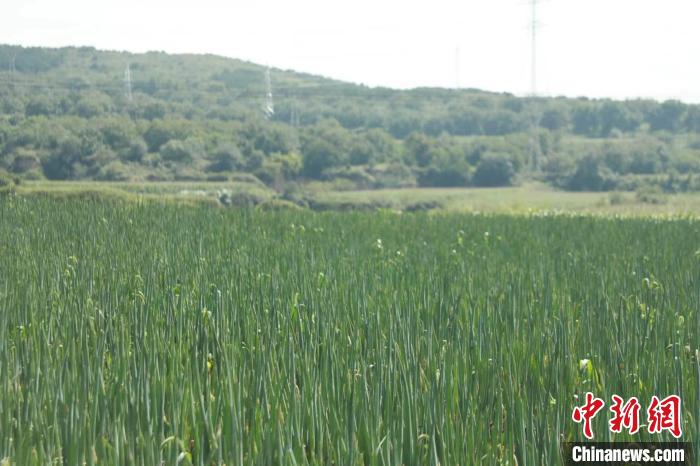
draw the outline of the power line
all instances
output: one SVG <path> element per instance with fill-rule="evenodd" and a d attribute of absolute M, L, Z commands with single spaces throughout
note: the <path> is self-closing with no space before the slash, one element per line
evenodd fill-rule
<path fill-rule="evenodd" d="M 458 89 L 460 88 L 460 50 L 459 45 L 457 45 L 455 51 L 455 88 Z"/>
<path fill-rule="evenodd" d="M 538 0 L 531 0 L 531 72 L 531 95 L 534 97 L 537 93 L 537 32 L 539 25 L 537 19 L 537 12 Z"/>
<path fill-rule="evenodd" d="M 401 95 L 409 95 L 413 92 L 424 92 L 420 90 L 399 90 L 380 87 L 376 88 L 339 82 L 303 84 L 291 84 L 272 87 L 271 78 L 268 85 L 267 72 L 263 87 L 259 86 L 243 88 L 228 87 L 223 92 L 203 87 L 189 87 L 188 92 L 193 96 L 207 95 L 220 97 L 226 96 L 236 101 L 252 100 L 260 102 L 261 92 L 265 98 L 263 110 L 267 114 L 270 108 L 274 115 L 276 100 L 281 98 L 288 102 L 297 99 L 316 97 L 320 98 L 331 97 L 355 98 L 361 101 L 383 98 L 391 99 Z M 91 91 L 102 91 L 114 98 L 121 96 L 129 97 L 129 81 L 131 85 L 132 100 L 144 84 L 149 84 L 154 81 L 135 81 L 129 67 L 126 67 L 122 82 L 106 81 L 89 82 L 85 75 L 71 81 L 64 78 L 43 79 L 22 73 L 0 72 L 0 91 L 4 88 L 3 84 L 19 89 L 37 89 L 37 90 L 73 93 Z M 163 84 L 155 83 L 156 91 L 147 93 L 151 95 L 155 93 L 165 94 L 179 92 L 185 84 L 178 82 L 170 82 Z M 454 89 L 444 89 L 442 97 L 447 100 L 455 99 Z M 469 96 L 470 90 L 460 90 L 459 95 Z M 297 108 L 297 120 L 300 113 Z"/>
<path fill-rule="evenodd" d="M 371 98 L 383 94 L 389 96 L 402 91 L 388 88 L 373 88 L 345 83 L 302 84 L 274 87 L 274 93 L 271 85 L 268 89 L 267 81 L 262 89 L 265 95 L 265 103 L 271 102 L 274 111 L 274 100 L 279 96 L 287 98 L 322 95 L 332 93 L 341 94 L 348 97 L 354 96 L 365 98 Z M 80 81 L 63 81 L 55 79 L 47 80 L 39 80 L 21 73 L 16 73 L 13 78 L 9 72 L 0 72 L 0 84 L 13 82 L 21 87 L 71 91 L 97 90 L 118 94 L 126 94 L 127 88 L 126 70 L 121 84 L 117 85 L 113 82 L 98 82 L 94 83 L 86 82 L 84 78 Z M 219 95 L 229 94 L 234 98 L 251 98 L 260 99 L 261 87 L 238 88 L 231 88 L 226 91 L 218 91 L 205 88 L 191 88 L 192 93 Z M 133 81 L 133 74 L 131 74 L 131 81 L 132 93 L 139 91 L 140 81 Z M 165 86 L 161 85 L 160 90 L 167 91 L 175 91 L 180 88 L 169 83 Z M 269 101 L 268 97 L 273 97 Z"/>

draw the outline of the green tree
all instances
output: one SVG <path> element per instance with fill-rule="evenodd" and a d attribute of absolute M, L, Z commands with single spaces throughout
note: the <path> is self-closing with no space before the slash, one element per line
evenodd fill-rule
<path fill-rule="evenodd" d="M 25 112 L 27 116 L 33 116 L 44 115 L 48 116 L 56 113 L 56 107 L 55 102 L 46 96 L 42 95 L 35 95 L 28 101 L 25 108 Z"/>
<path fill-rule="evenodd" d="M 688 107 L 685 118 L 684 123 L 685 129 L 690 132 L 700 133 L 700 105 L 695 105 Z"/>
<path fill-rule="evenodd" d="M 404 145 L 409 163 L 417 165 L 420 167 L 426 167 L 432 163 L 437 154 L 437 143 L 435 139 L 420 133 L 415 132 L 405 139 Z"/>
<path fill-rule="evenodd" d="M 572 115 L 573 131 L 578 134 L 594 137 L 598 135 L 600 126 L 599 117 L 598 113 L 594 107 L 586 103 L 575 108 Z"/>
<path fill-rule="evenodd" d="M 150 123 L 143 136 L 150 152 L 158 152 L 161 148 L 161 146 L 172 140 L 184 140 L 192 133 L 193 125 L 185 120 L 156 120 Z"/>
<path fill-rule="evenodd" d="M 62 139 L 59 144 L 50 152 L 49 156 L 42 161 L 44 175 L 49 179 L 58 180 L 64 180 L 73 178 L 80 170 L 79 166 L 81 158 L 84 154 L 81 146 L 81 142 L 75 135 Z"/>
<path fill-rule="evenodd" d="M 512 184 L 513 179 L 515 172 L 513 165 L 508 155 L 497 153 L 487 153 L 482 157 L 477 166 L 473 178 L 473 183 L 477 186 L 485 187 L 508 186 Z"/>
<path fill-rule="evenodd" d="M 655 108 L 648 116 L 651 129 L 655 131 L 663 130 L 672 131 L 678 131 L 681 127 L 686 110 L 686 106 L 678 100 L 668 100 Z"/>
<path fill-rule="evenodd" d="M 608 167 L 603 162 L 600 156 L 593 154 L 582 157 L 577 163 L 575 169 L 567 184 L 568 188 L 575 191 L 603 191 L 615 188 L 615 180 L 614 176 Z"/>
<path fill-rule="evenodd" d="M 479 135 L 484 133 L 483 124 L 484 126 L 484 119 L 482 111 L 469 108 L 467 109 L 455 110 L 451 111 L 451 119 L 453 122 L 450 129 L 450 134 L 461 135 Z M 439 134 L 437 131 L 435 135 Z"/>
<path fill-rule="evenodd" d="M 544 111 L 541 118 L 540 123 L 541 126 L 551 131 L 558 131 L 566 128 L 569 124 L 569 115 L 567 111 L 562 108 L 555 106 Z"/>
<path fill-rule="evenodd" d="M 239 170 L 245 166 L 245 160 L 238 146 L 233 142 L 225 142 L 220 144 L 211 156 L 208 170 L 214 172 L 219 172 Z"/>
<path fill-rule="evenodd" d="M 520 117 L 514 112 L 506 110 L 498 110 L 485 113 L 485 119 L 483 125 L 484 133 L 488 135 L 502 135 L 509 134 L 521 131 L 526 128 L 525 119 Z"/>
<path fill-rule="evenodd" d="M 140 137 L 136 137 L 129 142 L 128 146 L 122 148 L 118 151 L 120 159 L 124 161 L 141 162 L 146 154 L 148 149 L 147 145 L 144 140 Z"/>
<path fill-rule="evenodd" d="M 164 118 L 166 114 L 166 109 L 165 105 L 161 102 L 153 102 L 148 104 L 143 108 L 142 113 L 143 118 L 151 121 Z"/>
<path fill-rule="evenodd" d="M 100 92 L 87 92 L 79 95 L 75 108 L 76 114 L 83 118 L 92 118 L 103 114 L 109 112 L 112 105 L 112 102 L 110 97 Z"/>
<path fill-rule="evenodd" d="M 190 163 L 197 159 L 202 157 L 204 153 L 204 148 L 201 142 L 194 138 L 189 138 L 183 141 L 179 140 L 173 140 L 169 141 L 161 147 L 160 152 L 163 160 L 179 163 Z"/>
<path fill-rule="evenodd" d="M 606 102 L 600 107 L 599 111 L 600 135 L 604 137 L 608 137 L 613 129 L 617 129 L 624 132 L 628 132 L 636 130 L 641 123 L 641 119 L 632 113 L 624 104 L 615 102 Z"/>
<path fill-rule="evenodd" d="M 324 120 L 308 130 L 303 136 L 301 149 L 303 161 L 303 173 L 313 178 L 319 178 L 325 169 L 342 165 L 349 161 L 349 155 L 346 150 L 350 146 L 351 138 L 349 132 L 340 125 L 334 120 Z"/>

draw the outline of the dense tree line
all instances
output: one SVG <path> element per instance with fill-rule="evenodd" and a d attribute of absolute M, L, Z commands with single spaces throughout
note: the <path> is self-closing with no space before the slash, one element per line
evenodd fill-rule
<path fill-rule="evenodd" d="M 271 70 L 276 111 L 270 116 L 263 112 L 266 92 L 265 69 L 253 64 L 215 56 L 171 55 L 155 52 L 137 55 L 84 48 L 43 49 L 0 46 L 0 82 L 0 169 L 25 178 L 115 180 L 226 179 L 233 172 L 247 172 L 276 187 L 292 180 L 325 180 L 339 187 L 464 186 L 503 186 L 528 178 L 539 178 L 564 189 L 593 190 L 632 188 L 641 183 L 655 183 L 672 190 L 697 190 L 696 175 L 700 174 L 700 106 L 647 100 L 624 101 L 554 98 L 522 98 L 473 90 L 419 89 L 404 91 L 358 86 L 284 70 Z M 124 71 L 128 64 L 132 80 L 125 83 Z"/>

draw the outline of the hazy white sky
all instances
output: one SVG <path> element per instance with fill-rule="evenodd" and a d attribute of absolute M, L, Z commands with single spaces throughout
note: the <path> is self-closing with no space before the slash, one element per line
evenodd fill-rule
<path fill-rule="evenodd" d="M 420 86 L 469 87 L 523 94 L 530 90 L 530 7 L 525 0 L 434 0 L 430 1 L 366 0 L 341 1 L 327 0 L 201 0 L 194 2 L 148 0 L 3 0 L 0 9 L 0 43 L 47 46 L 88 45 L 98 48 L 135 51 L 162 50 L 169 52 L 212 53 L 372 85 L 406 88 Z M 541 94 L 621 98 L 630 97 L 676 98 L 700 103 L 700 0 L 545 0 L 539 5 L 538 62 L 538 89 Z"/>

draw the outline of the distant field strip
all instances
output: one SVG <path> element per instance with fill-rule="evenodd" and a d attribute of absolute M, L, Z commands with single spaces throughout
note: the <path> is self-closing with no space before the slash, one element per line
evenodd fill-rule
<path fill-rule="evenodd" d="M 373 210 L 386 209 L 412 211 L 419 210 L 521 214 L 542 213 L 579 213 L 608 216 L 643 217 L 651 216 L 672 217 L 700 217 L 700 193 L 662 194 L 652 199 L 642 199 L 634 192 L 580 192 L 558 191 L 539 183 L 526 183 L 521 186 L 492 188 L 413 188 L 339 191 L 318 183 L 297 186 L 299 191 L 291 200 L 302 200 L 299 206 L 316 210 Z M 231 182 L 105 182 L 81 181 L 70 182 L 40 181 L 26 181 L 16 188 L 17 194 L 24 197 L 48 197 L 56 199 L 92 199 L 170 202 L 178 203 L 219 205 L 223 193 L 239 195 L 257 203 L 264 203 L 276 198 L 285 198 L 284 193 L 278 193 L 262 184 L 243 180 Z"/>
<path fill-rule="evenodd" d="M 587 390 L 608 401 L 612 394 L 646 400 L 675 393 L 682 397 L 683 440 L 697 443 L 700 432 L 700 223 L 694 220 L 612 219 L 577 216 L 527 216 L 366 212 L 345 213 L 298 211 L 269 212 L 167 204 L 10 197 L 0 198 L 0 461 L 10 465 L 81 464 L 157 465 L 161 464 L 292 465 L 560 465 L 560 442 L 582 440 L 581 427 L 570 420 L 573 407 Z M 603 414 L 593 421 L 597 440 L 671 440 L 667 435 L 611 436 Z"/>

